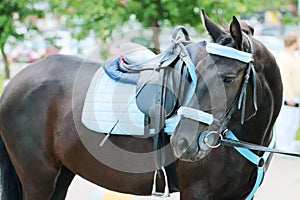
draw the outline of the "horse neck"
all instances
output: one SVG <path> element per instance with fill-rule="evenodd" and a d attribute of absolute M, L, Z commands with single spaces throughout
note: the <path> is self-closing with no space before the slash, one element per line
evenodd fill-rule
<path fill-rule="evenodd" d="M 232 119 L 229 123 L 228 128 L 233 131 L 240 140 L 251 142 L 253 143 L 267 145 L 271 139 L 272 135 L 272 129 L 275 122 L 274 117 L 274 95 L 268 84 L 265 80 L 257 80 L 258 86 L 257 91 L 258 99 L 258 110 L 255 116 L 251 118 L 247 119 L 254 111 L 252 97 L 252 89 L 251 85 L 248 85 L 247 105 L 246 110 L 246 120 L 244 124 L 241 124 L 241 110 L 236 110 L 232 117 Z"/>

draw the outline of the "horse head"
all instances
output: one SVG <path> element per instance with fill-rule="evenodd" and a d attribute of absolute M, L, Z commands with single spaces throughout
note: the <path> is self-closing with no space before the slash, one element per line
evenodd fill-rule
<path fill-rule="evenodd" d="M 278 67 L 272 54 L 258 41 L 253 38 L 251 33 L 245 34 L 243 26 L 234 15 L 228 31 L 223 30 L 210 19 L 202 9 L 202 21 L 205 27 L 212 39 L 212 43 L 208 43 L 197 55 L 190 56 L 196 67 L 197 77 L 197 84 L 195 93 L 188 104 L 186 106 L 179 108 L 178 112 L 181 117 L 180 121 L 172 135 L 171 140 L 175 155 L 180 159 L 186 161 L 196 161 L 202 159 L 211 152 L 212 148 L 217 147 L 219 138 L 229 129 L 235 131 L 241 138 L 251 142 L 255 142 L 259 144 L 266 143 L 269 138 L 265 135 L 269 133 L 279 112 L 282 92 L 281 80 Z M 270 109 L 266 111 L 262 109 L 264 98 L 269 98 Z M 274 81 L 267 72 L 273 69 L 276 82 L 278 79 L 277 89 L 271 85 L 276 85 Z M 258 125 L 253 125 L 266 118 L 268 122 Z M 272 98 L 277 94 L 276 101 Z M 255 130 L 255 134 L 250 133 Z M 256 130 L 252 127 L 257 126 Z M 269 97 L 264 96 L 266 93 Z"/>

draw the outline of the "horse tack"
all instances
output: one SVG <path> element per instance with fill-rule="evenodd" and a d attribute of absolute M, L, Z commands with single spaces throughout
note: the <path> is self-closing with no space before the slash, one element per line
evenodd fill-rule
<path fill-rule="evenodd" d="M 165 169 L 165 152 L 160 150 L 162 148 L 169 143 L 169 140 L 164 132 L 165 118 L 172 114 L 178 101 L 183 100 L 179 96 L 180 87 L 183 87 L 186 77 L 182 78 L 183 75 L 188 75 L 182 73 L 186 63 L 180 58 L 183 57 L 188 56 L 186 51 L 181 51 L 186 49 L 182 47 L 182 43 L 177 36 L 178 31 L 182 30 L 189 41 L 188 33 L 184 27 L 179 27 L 175 29 L 173 36 L 173 45 L 167 50 L 152 71 L 142 70 L 140 73 L 141 75 L 137 85 L 137 104 L 140 110 L 146 114 L 146 118 L 150 117 L 150 128 L 153 127 L 156 134 L 153 138 L 154 142 L 153 144 L 155 153 L 155 165 L 157 169 L 154 174 L 152 193 L 153 196 L 169 197 L 169 182 L 168 184 L 167 172 L 172 174 L 174 170 L 174 165 L 168 166 L 167 171 Z M 156 176 L 158 175 L 164 177 L 165 183 L 164 193 L 157 192 L 156 185 Z M 176 177 L 175 179 L 175 185 L 178 185 Z M 173 179 L 172 183 L 174 183 Z"/>
<path fill-rule="evenodd" d="M 154 161 L 152 153 L 149 158 L 143 153 L 144 161 L 148 161 L 151 166 L 147 171 L 132 170 L 131 164 L 137 164 L 119 150 L 115 154 L 110 150 L 117 150 L 108 146 L 114 144 L 132 152 L 152 152 L 153 141 L 149 139 L 112 135 L 109 141 L 100 149 L 99 143 L 105 135 L 95 133 L 82 125 L 80 117 L 85 95 L 83 91 L 87 91 L 88 82 L 99 67 L 99 63 L 94 63 L 74 57 L 56 55 L 47 58 L 26 68 L 22 73 L 9 83 L 0 101 L 0 149 L 4 152 L 10 152 L 9 156 L 0 160 L 1 175 L 2 179 L 3 188 L 6 199 L 17 199 L 12 197 L 17 192 L 22 199 L 22 190 L 24 199 L 64 199 L 70 182 L 76 173 L 100 186 L 121 192 L 142 195 L 151 195 L 151 185 L 158 187 L 160 191 L 164 190 L 162 178 L 157 186 L 153 184 Z M 254 184 L 253 179 L 245 181 L 244 177 L 252 178 L 255 167 L 232 149 L 222 146 L 207 157 L 197 163 L 184 162 L 184 160 L 174 159 L 177 168 L 176 172 L 179 180 L 179 187 L 171 188 L 170 192 L 180 192 L 181 200 L 200 199 L 243 199 L 251 190 L 250 180 Z M 266 48 L 262 47 L 259 52 L 262 57 L 257 56 L 261 44 L 254 40 L 255 46 L 254 52 L 256 68 L 262 63 L 262 58 L 267 60 L 265 68 L 267 72 L 274 72 L 265 74 L 258 70 L 261 74 L 257 78 L 270 83 L 270 90 L 263 102 L 259 102 L 259 108 L 256 116 L 245 122 L 244 126 L 240 126 L 240 110 L 233 114 L 233 122 L 237 123 L 238 128 L 229 126 L 241 139 L 257 141 L 266 144 L 269 140 L 269 131 L 264 135 L 255 133 L 257 129 L 265 129 L 264 124 L 254 123 L 261 119 L 276 119 L 276 114 L 280 109 L 281 90 L 280 85 L 280 75 L 273 60 Z M 180 123 L 173 133 L 171 140 L 179 133 L 191 134 L 190 127 Z M 228 59 L 220 59 L 221 64 L 233 63 L 240 69 L 245 66 Z M 267 112 L 263 109 L 271 105 L 266 100 L 274 100 L 273 110 L 275 114 Z M 111 160 L 120 157 L 123 163 L 117 162 L 118 165 L 110 165 L 105 159 Z M 2 169 L 9 169 L 12 174 L 17 174 L 14 166 L 18 168 L 18 178 L 14 179 Z M 18 179 L 21 190 L 10 191 Z M 208 99 L 201 95 L 202 87 L 197 87 L 196 94 L 201 96 L 203 101 Z M 205 53 L 202 48 L 192 50 L 197 54 Z M 231 35 L 215 34 L 223 39 Z M 184 116 L 193 118 L 197 117 L 183 112 Z M 223 45 L 230 46 L 236 43 L 232 41 Z M 36 123 L 32 123 L 32 116 L 36 116 Z M 247 126 L 243 131 L 238 133 L 239 128 Z M 181 125 L 185 131 L 177 132 Z M 235 184 L 227 184 L 231 180 L 235 180 Z M 199 63 L 196 58 L 192 60 L 195 64 Z M 81 66 L 83 62 L 87 63 L 86 68 Z M 175 146 L 170 153 L 174 156 Z M 57 123 L 57 118 L 65 120 Z M 236 90 L 229 90 L 236 95 Z M 201 65 L 202 70 L 208 66 Z M 201 123 L 199 127 L 207 127 Z M 199 79 L 199 85 L 204 80 Z M 108 158 L 100 156 L 107 154 Z M 216 182 L 215 177 L 221 177 Z M 68 76 L 67 81 L 62 77 Z M 5 145 L 1 145 L 2 139 Z M 39 151 L 31 151 L 35 148 Z M 12 164 L 18 162 L 18 166 Z M 21 83 L 25 87 L 20 87 Z M 197 74 L 199 78 L 201 74 Z"/>
<path fill-rule="evenodd" d="M 239 94 L 231 106 L 226 113 L 223 122 L 218 131 L 203 131 L 200 135 L 198 140 L 199 144 L 199 148 L 205 151 L 211 148 L 218 148 L 222 144 L 230 144 L 227 140 L 222 138 L 229 138 L 238 141 L 235 135 L 231 131 L 227 129 L 227 124 L 232 115 L 236 108 L 240 109 L 242 110 L 241 119 L 241 124 L 244 124 L 245 117 L 246 99 L 247 92 L 246 89 L 250 78 L 252 77 L 253 93 L 253 104 L 255 111 L 247 120 L 256 115 L 257 109 L 256 84 L 256 74 L 253 63 L 253 59 L 252 55 L 253 51 L 253 45 L 249 37 L 244 33 L 248 41 L 250 47 L 249 49 L 249 53 L 244 52 L 228 47 L 212 43 L 207 44 L 206 48 L 207 52 L 211 54 L 225 57 L 238 60 L 242 62 L 249 63 L 245 73 L 243 81 L 241 85 Z M 246 199 L 248 200 L 252 199 L 254 195 L 262 181 L 264 170 L 264 164 L 267 160 L 269 158 L 270 152 L 266 152 L 260 157 L 250 151 L 250 150 L 237 147 L 234 148 L 244 157 L 251 162 L 257 165 L 257 177 L 254 185 L 252 190 Z M 179 111 L 182 117 L 186 117 L 210 125 L 214 119 L 213 115 L 203 112 L 203 111 L 187 107 L 180 107 Z M 268 147 L 274 148 L 275 144 L 275 139 L 274 134 Z M 215 145 L 216 141 L 213 136 L 215 134 L 220 136 L 220 143 Z"/>
<path fill-rule="evenodd" d="M 142 112 L 151 117 L 155 117 L 156 110 L 155 106 L 161 106 L 161 103 L 157 103 L 157 94 L 161 94 L 163 99 L 164 117 L 169 117 L 174 110 L 176 104 L 180 97 L 179 92 L 185 78 L 181 71 L 184 71 L 184 67 L 186 63 L 181 59 L 182 55 L 182 51 L 178 47 L 178 45 L 171 45 L 171 47 L 164 52 L 165 56 L 164 56 L 156 63 L 151 66 L 150 70 L 143 70 L 148 67 L 149 68 L 148 64 L 141 68 L 140 77 L 137 83 L 137 95 L 136 97 L 138 106 Z"/>
<path fill-rule="evenodd" d="M 179 94 L 187 83 L 186 79 L 191 75 L 193 80 L 192 82 L 195 86 L 195 75 L 188 73 L 195 68 L 190 60 L 188 52 L 184 46 L 191 43 L 187 30 L 182 25 L 174 29 L 173 41 L 170 47 L 158 56 L 156 56 L 146 48 L 138 44 L 132 43 L 127 43 L 122 46 L 122 54 L 118 64 L 115 60 L 112 65 L 119 65 L 120 70 L 130 74 L 134 74 L 138 73 L 139 77 L 137 82 L 136 101 L 137 106 L 145 115 L 145 126 L 144 135 L 147 136 L 151 135 L 149 130 L 154 130 L 153 142 L 154 160 L 156 168 L 153 180 L 152 195 L 157 196 L 165 197 L 169 196 L 169 184 L 167 176 L 167 172 L 173 175 L 174 168 L 174 164 L 167 166 L 166 171 L 165 169 L 166 163 L 165 152 L 160 150 L 170 142 L 164 131 L 165 123 L 165 118 L 169 117 L 173 112 L 177 103 L 181 104 L 185 101 L 189 101 L 190 95 L 186 98 L 185 98 Z M 165 183 L 165 188 L 163 193 L 157 192 L 156 185 L 156 176 L 158 175 L 164 177 Z M 185 36 L 185 40 L 182 41 L 180 36 L 176 36 L 181 29 Z M 175 187 L 178 187 L 177 178 L 172 179 L 171 184 L 175 183 Z M 110 134 L 108 134 L 101 143 L 101 147 L 108 138 Z M 117 121 L 115 125 L 119 122 Z"/>
<path fill-rule="evenodd" d="M 124 72 L 120 67 L 120 60 L 128 58 L 126 53 L 120 57 L 113 58 L 103 63 L 93 78 L 91 82 L 86 96 L 82 113 L 82 123 L 89 129 L 94 131 L 118 135 L 134 135 L 144 137 L 152 137 L 155 133 L 154 129 L 156 110 L 160 108 L 160 104 L 155 102 L 159 92 L 160 92 L 165 102 L 163 106 L 164 113 L 163 116 L 167 118 L 164 127 L 165 131 L 169 136 L 174 131 L 179 119 L 177 115 L 173 112 L 176 104 L 186 104 L 195 90 L 195 84 L 197 80 L 195 73 L 194 66 L 190 59 L 194 51 L 203 46 L 206 42 L 193 43 L 192 46 L 196 44 L 197 49 L 190 49 L 191 45 L 187 45 L 189 56 L 185 49 L 185 45 L 191 43 L 184 40 L 181 48 L 181 42 L 173 43 L 166 51 L 149 61 L 149 64 L 145 61 L 139 64 L 129 63 L 136 68 L 132 71 Z M 130 52 L 134 52 L 139 55 L 139 49 L 144 49 L 143 52 L 147 51 L 143 46 L 131 43 L 126 45 L 130 47 Z M 125 121 L 129 117 L 132 122 L 132 126 Z M 113 107 L 115 99 L 117 100 L 118 106 Z M 185 95 L 180 94 L 180 91 L 187 91 Z M 163 78 L 163 72 L 165 72 L 165 78 Z M 150 128 L 150 116 L 152 123 Z M 167 62 L 171 66 L 166 66 Z M 103 104 L 108 106 L 100 106 Z M 108 113 L 105 115 L 100 113 Z M 173 60 L 170 63 L 169 59 Z M 133 91 L 136 87 L 136 92 Z M 140 102 L 137 105 L 136 101 Z"/>
<path fill-rule="evenodd" d="M 138 108 L 147 116 L 151 118 L 150 122 L 152 127 L 154 126 L 153 122 L 157 119 L 161 121 L 170 116 L 173 112 L 177 103 L 181 103 L 185 99 L 179 94 L 181 89 L 185 86 L 187 77 L 190 75 L 189 73 L 191 66 L 188 70 L 184 67 L 190 65 L 191 61 L 187 61 L 188 54 L 185 45 L 191 43 L 187 30 L 182 26 L 180 26 L 175 28 L 173 36 L 173 41 L 170 47 L 162 53 L 156 56 L 143 46 L 132 43 L 126 43 L 122 47 L 124 54 L 122 54 L 119 65 L 120 69 L 130 74 L 134 74 L 138 73 L 139 77 L 137 82 L 136 101 Z M 181 40 L 180 36 L 176 36 L 181 29 L 185 36 L 185 40 Z M 161 123 L 161 125 L 157 126 L 155 132 L 159 132 L 164 127 L 164 123 Z"/>
<path fill-rule="evenodd" d="M 173 41 L 170 47 L 160 54 L 156 55 L 143 46 L 135 43 L 125 43 L 121 45 L 121 56 L 107 61 L 103 64 L 104 69 L 111 78 L 122 83 L 127 83 L 136 85 L 137 87 L 136 97 L 137 105 L 142 112 L 151 117 L 154 117 L 155 113 L 156 99 L 157 94 L 162 92 L 162 88 L 164 89 L 163 96 L 165 103 L 164 102 L 165 117 L 168 117 L 173 112 L 179 96 L 180 87 L 183 87 L 185 80 L 188 76 L 187 71 L 192 71 L 185 69 L 184 65 L 186 65 L 187 59 L 182 58 L 188 56 L 188 53 L 184 46 L 191 43 L 191 41 L 187 40 L 182 41 L 177 35 L 181 29 L 185 35 L 185 39 L 189 39 L 188 32 L 183 26 L 180 26 L 175 28 L 173 36 Z"/>
<path fill-rule="evenodd" d="M 253 52 L 251 40 L 247 36 L 250 47 L 249 53 L 240 51 L 232 48 L 220 45 L 214 43 L 210 43 L 206 45 L 206 51 L 210 54 L 224 57 L 241 61 L 248 64 L 241 87 L 240 86 L 240 91 L 237 97 L 231 106 L 227 111 L 224 117 L 223 122 L 218 131 L 215 131 L 216 134 L 221 135 L 227 128 L 227 124 L 229 120 L 232 116 L 231 116 L 235 110 L 237 108 L 242 110 L 241 119 L 241 124 L 243 124 L 245 120 L 246 94 L 247 95 L 246 89 L 249 81 L 249 78 L 252 77 L 253 93 L 253 103 L 255 111 L 247 120 L 252 117 L 255 116 L 257 109 L 256 84 L 256 74 L 253 63 L 252 52 Z M 211 125 L 214 121 L 218 121 L 220 120 L 215 118 L 212 114 L 199 110 L 190 107 L 182 106 L 178 110 L 181 117 L 189 118 L 206 124 Z M 208 131 L 206 135 L 211 135 Z M 213 143 L 208 145 L 213 146 Z"/>

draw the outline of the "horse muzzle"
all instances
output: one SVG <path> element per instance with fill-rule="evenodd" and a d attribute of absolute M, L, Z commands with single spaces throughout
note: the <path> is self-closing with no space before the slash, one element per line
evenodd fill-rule
<path fill-rule="evenodd" d="M 186 131 L 190 125 L 191 121 L 181 122 L 184 123 L 185 130 L 180 130 L 181 134 L 177 134 L 172 136 L 171 141 L 174 151 L 175 156 L 181 160 L 193 162 L 201 159 L 205 157 L 213 148 L 216 148 L 220 145 L 218 144 L 219 138 L 219 132 L 215 131 L 206 129 L 209 125 L 210 129 L 212 128 L 210 125 L 212 125 L 214 121 L 213 115 L 193 108 L 187 107 L 181 107 L 177 113 L 183 118 L 189 119 L 193 121 L 197 121 L 201 124 L 206 125 L 204 131 L 198 132 L 199 130 L 193 133 L 186 133 Z M 193 136 L 191 135 L 196 134 Z"/>
<path fill-rule="evenodd" d="M 199 134 L 198 139 L 193 141 L 190 143 L 186 138 L 182 138 L 177 141 L 173 141 L 172 144 L 175 156 L 181 160 L 190 162 L 194 162 L 199 160 L 203 158 L 211 152 L 211 150 L 220 146 L 219 142 L 218 144 L 219 139 L 219 135 L 216 131 L 212 131 L 206 130 Z"/>
<path fill-rule="evenodd" d="M 197 142 L 193 142 L 191 145 L 185 138 L 181 138 L 183 139 L 177 140 L 179 141 L 172 144 L 175 156 L 179 159 L 183 161 L 192 162 L 194 162 L 203 158 L 210 152 L 210 149 L 209 149 L 205 151 L 200 150 L 199 146 L 198 146 Z"/>

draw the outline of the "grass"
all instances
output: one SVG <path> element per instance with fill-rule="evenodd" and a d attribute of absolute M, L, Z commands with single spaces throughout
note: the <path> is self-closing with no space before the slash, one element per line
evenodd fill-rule
<path fill-rule="evenodd" d="M 300 140 L 300 128 L 299 128 L 296 135 L 296 140 Z"/>

